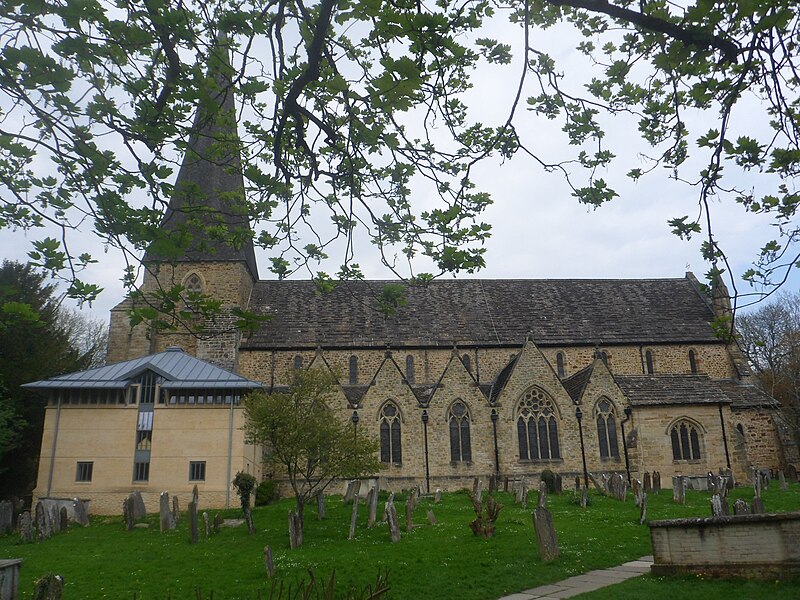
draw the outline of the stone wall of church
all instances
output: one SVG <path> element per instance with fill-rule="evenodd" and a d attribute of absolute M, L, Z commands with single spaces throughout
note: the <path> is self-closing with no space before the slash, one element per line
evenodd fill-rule
<path fill-rule="evenodd" d="M 777 431 L 773 419 L 775 415 L 775 409 L 751 408 L 745 410 L 736 408 L 732 412 L 732 421 L 737 429 L 740 425 L 744 435 L 744 443 L 751 466 L 761 469 L 769 468 L 778 470 L 785 467 Z"/>

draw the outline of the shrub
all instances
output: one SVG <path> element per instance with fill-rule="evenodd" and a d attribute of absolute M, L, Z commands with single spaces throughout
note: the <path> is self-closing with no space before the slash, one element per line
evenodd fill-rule
<path fill-rule="evenodd" d="M 232 483 L 233 487 L 240 499 L 243 510 L 247 511 L 250 506 L 250 498 L 252 493 L 256 486 L 256 480 L 254 476 L 240 471 L 235 476 Z"/>
<path fill-rule="evenodd" d="M 273 480 L 269 479 L 261 482 L 257 487 L 255 493 L 255 506 L 262 506 L 267 505 L 279 499 L 280 497 L 280 492 L 278 484 Z"/>
<path fill-rule="evenodd" d="M 550 469 L 546 469 L 542 471 L 540 479 L 545 482 L 547 489 L 548 494 L 554 494 L 556 489 L 556 476 Z"/>

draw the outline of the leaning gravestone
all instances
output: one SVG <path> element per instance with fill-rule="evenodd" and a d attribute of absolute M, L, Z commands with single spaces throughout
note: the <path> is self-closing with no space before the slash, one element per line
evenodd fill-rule
<path fill-rule="evenodd" d="M 428 509 L 426 512 L 427 518 L 430 525 L 435 525 L 436 523 L 436 519 L 434 514 L 432 510 Z"/>
<path fill-rule="evenodd" d="M 782 491 L 788 491 L 788 485 L 785 478 L 784 471 L 780 470 L 778 474 L 778 477 L 780 485 Z"/>
<path fill-rule="evenodd" d="M 354 497 L 357 493 L 360 486 L 360 481 L 356 480 L 352 480 L 347 483 L 346 490 L 343 499 L 343 504 L 349 504 L 353 502 Z"/>
<path fill-rule="evenodd" d="M 34 585 L 33 600 L 62 600 L 64 582 L 61 576 L 50 573 L 37 580 Z"/>
<path fill-rule="evenodd" d="M 146 517 L 146 509 L 144 501 L 140 491 L 137 490 L 132 492 L 129 496 L 133 498 L 133 518 L 136 522 Z"/>
<path fill-rule="evenodd" d="M 437 488 L 435 494 L 434 501 L 435 505 L 441 502 L 441 493 L 442 493 L 441 489 Z"/>
<path fill-rule="evenodd" d="M 134 515 L 135 513 L 134 504 L 134 500 L 130 494 L 123 501 L 122 505 L 123 515 L 123 520 L 125 527 L 126 531 L 132 531 L 134 527 L 135 521 Z"/>
<path fill-rule="evenodd" d="M 353 506 L 351 514 L 351 519 L 348 540 L 352 540 L 355 536 L 356 527 L 357 523 L 358 507 L 359 503 L 359 494 L 355 493 L 353 497 L 352 504 Z"/>
<path fill-rule="evenodd" d="M 33 526 L 30 512 L 24 511 L 20 516 L 18 522 L 18 527 L 21 541 L 24 543 L 29 543 L 33 541 Z"/>
<path fill-rule="evenodd" d="M 642 493 L 639 505 L 640 509 L 640 525 L 644 524 L 646 520 L 647 510 L 647 493 Z"/>
<path fill-rule="evenodd" d="M 766 512 L 763 500 L 760 496 L 754 498 L 752 503 L 751 512 L 753 514 L 762 514 Z"/>
<path fill-rule="evenodd" d="M 88 508 L 89 500 L 85 500 L 77 498 L 73 498 L 72 502 L 73 514 L 75 522 L 76 522 L 83 526 L 89 526 Z"/>
<path fill-rule="evenodd" d="M 368 511 L 368 516 L 367 527 L 371 529 L 374 525 L 377 517 L 377 507 L 378 495 L 376 487 L 373 486 L 368 493 L 367 499 Z"/>
<path fill-rule="evenodd" d="M 652 493 L 652 488 L 651 477 L 649 472 L 645 471 L 643 478 L 643 485 L 644 493 Z"/>
<path fill-rule="evenodd" d="M 739 499 L 734 502 L 733 509 L 734 515 L 739 515 L 750 514 L 750 508 L 747 502 L 743 499 Z"/>
<path fill-rule="evenodd" d="M 391 499 L 387 502 L 385 510 L 386 518 L 390 532 L 391 539 L 392 543 L 396 543 L 400 541 L 400 533 L 397 513 L 393 502 Z"/>
<path fill-rule="evenodd" d="M 13 531 L 13 504 L 9 501 L 2 501 L 0 504 L 0 535 L 4 535 Z"/>
<path fill-rule="evenodd" d="M 547 563 L 554 560 L 559 557 L 559 549 L 557 535 L 553 523 L 552 516 L 547 509 L 537 506 L 532 515 L 540 558 Z"/>
<path fill-rule="evenodd" d="M 274 575 L 274 565 L 271 548 L 268 544 L 264 549 L 264 557 L 265 567 L 269 577 L 272 578 Z"/>

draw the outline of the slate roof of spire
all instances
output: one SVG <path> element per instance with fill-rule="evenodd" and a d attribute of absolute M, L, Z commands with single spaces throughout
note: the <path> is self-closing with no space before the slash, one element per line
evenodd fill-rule
<path fill-rule="evenodd" d="M 69 388 L 88 389 L 125 389 L 133 379 L 147 369 L 162 376 L 165 380 L 160 386 L 165 389 L 195 388 L 216 389 L 253 389 L 262 387 L 261 383 L 250 380 L 187 354 L 181 348 L 173 346 L 160 353 L 87 370 L 68 374 L 26 384 L 21 387 L 36 389 L 65 389 Z"/>
<path fill-rule="evenodd" d="M 319 293 L 312 281 L 258 281 L 251 302 L 252 309 L 274 315 L 243 343 L 244 348 L 286 349 L 315 348 L 399 347 L 522 346 L 529 331 L 537 344 L 547 346 L 588 344 L 597 345 L 654 343 L 720 343 L 709 326 L 714 316 L 708 300 L 700 295 L 688 278 L 674 279 L 583 280 L 567 279 L 541 280 L 436 280 L 424 287 L 406 287 L 408 304 L 399 308 L 398 313 L 386 319 L 376 308 L 376 298 L 384 284 L 397 282 L 373 281 L 340 282 L 332 292 Z"/>
<path fill-rule="evenodd" d="M 209 69 L 207 96 L 201 100 L 195 116 L 182 164 L 174 187 L 174 191 L 160 227 L 170 232 L 169 241 L 158 241 L 146 251 L 144 262 L 163 261 L 177 262 L 192 261 L 243 261 L 256 280 L 258 276 L 241 170 L 240 144 L 237 131 L 236 112 L 231 76 L 232 71 L 226 43 L 223 39 L 211 54 Z"/>

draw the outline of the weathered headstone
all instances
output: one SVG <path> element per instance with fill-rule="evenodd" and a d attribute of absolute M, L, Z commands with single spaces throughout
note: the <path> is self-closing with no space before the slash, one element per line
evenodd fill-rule
<path fill-rule="evenodd" d="M 653 471 L 653 492 L 659 495 L 662 488 L 661 481 L 661 476 L 659 471 Z"/>
<path fill-rule="evenodd" d="M 437 504 L 441 502 L 441 493 L 442 493 L 441 489 L 437 488 L 435 492 L 434 503 Z"/>
<path fill-rule="evenodd" d="M 553 523 L 552 516 L 548 510 L 538 505 L 532 514 L 537 544 L 540 556 L 543 561 L 548 562 L 555 560 L 559 555 L 559 549 L 557 535 Z"/>
<path fill-rule="evenodd" d="M 518 503 L 522 503 L 524 494 L 527 489 L 527 485 L 524 479 L 517 483 L 516 492 L 517 492 L 516 501 Z"/>
<path fill-rule="evenodd" d="M 69 525 L 69 519 L 68 512 L 66 506 L 61 506 L 59 513 L 59 531 L 63 532 L 67 530 Z"/>
<path fill-rule="evenodd" d="M 192 495 L 192 502 L 194 502 L 195 506 L 195 510 L 199 510 L 199 492 L 198 487 L 196 484 L 193 486 Z"/>
<path fill-rule="evenodd" d="M 713 494 L 717 494 L 717 482 L 714 474 L 712 471 L 708 471 L 706 475 L 706 489 Z"/>
<path fill-rule="evenodd" d="M 52 534 L 55 534 L 61 531 L 60 520 L 60 516 L 57 504 L 53 504 L 49 506 L 48 517 L 50 524 Z"/>
<path fill-rule="evenodd" d="M 126 531 L 132 531 L 134 527 L 135 522 L 134 513 L 134 500 L 129 494 L 123 501 L 122 505 L 123 517 L 123 521 Z"/>
<path fill-rule="evenodd" d="M 673 492 L 673 502 L 680 504 L 685 504 L 685 482 L 684 477 L 680 476 L 676 476 L 672 478 Z"/>
<path fill-rule="evenodd" d="M 13 531 L 13 504 L 9 501 L 2 501 L 0 504 L 0 535 L 4 535 Z"/>
<path fill-rule="evenodd" d="M 785 471 L 781 470 L 778 473 L 778 477 L 780 486 L 782 491 L 788 491 L 788 485 L 785 478 L 784 472 Z"/>
<path fill-rule="evenodd" d="M 33 526 L 30 512 L 24 511 L 20 516 L 18 520 L 18 529 L 20 534 L 20 538 L 23 543 L 29 543 L 33 541 Z"/>
<path fill-rule="evenodd" d="M 269 577 L 272 578 L 274 575 L 274 565 L 271 548 L 269 545 L 264 547 L 264 558 L 265 568 Z"/>
<path fill-rule="evenodd" d="M 325 510 L 325 500 L 323 492 L 319 491 L 316 495 L 317 509 L 317 519 L 320 520 L 325 519 L 326 515 Z"/>
<path fill-rule="evenodd" d="M 73 498 L 72 503 L 74 521 L 83 526 L 89 526 L 88 508 L 89 500 L 85 500 L 77 498 Z"/>
<path fill-rule="evenodd" d="M 521 484 L 521 500 L 523 509 L 527 509 L 529 500 L 529 491 L 527 483 L 524 479 Z"/>
<path fill-rule="evenodd" d="M 377 507 L 378 495 L 377 490 L 373 485 L 368 493 L 367 499 L 368 511 L 368 516 L 367 527 L 370 528 L 374 526 L 377 516 Z"/>
<path fill-rule="evenodd" d="M 790 481 L 794 483 L 798 483 L 798 472 L 797 467 L 793 464 L 788 464 L 786 471 L 787 475 Z"/>
<path fill-rule="evenodd" d="M 400 541 L 400 533 L 397 512 L 393 502 L 390 500 L 386 505 L 385 513 L 390 533 L 392 543 L 396 543 Z"/>
<path fill-rule="evenodd" d="M 252 535 L 256 533 L 256 528 L 255 530 L 252 514 L 252 510 L 249 506 L 243 511 L 244 513 L 245 521 L 249 534 Z"/>
<path fill-rule="evenodd" d="M 352 502 L 360 487 L 360 480 L 350 480 L 347 484 L 346 490 L 343 499 L 343 504 L 348 504 Z"/>
<path fill-rule="evenodd" d="M 489 484 L 488 493 L 491 494 L 495 493 L 497 490 L 497 476 L 493 474 L 493 475 L 490 476 L 489 480 Z"/>
<path fill-rule="evenodd" d="M 202 514 L 206 538 L 209 538 L 211 535 L 211 526 L 210 517 L 207 511 L 204 511 Z"/>
<path fill-rule="evenodd" d="M 432 510 L 428 509 L 426 512 L 427 518 L 430 525 L 435 525 L 436 523 L 436 519 L 434 514 Z"/>
<path fill-rule="evenodd" d="M 146 509 L 144 501 L 140 491 L 136 490 L 129 495 L 133 497 L 133 518 L 137 521 L 145 518 L 146 514 Z"/>
<path fill-rule="evenodd" d="M 410 531 L 414 528 L 413 521 L 413 514 L 416 507 L 417 503 L 416 497 L 412 494 L 408 499 L 405 506 L 405 511 L 406 531 Z"/>
<path fill-rule="evenodd" d="M 750 514 L 750 508 L 747 502 L 743 499 L 739 499 L 734 502 L 733 509 L 734 515 Z"/>
<path fill-rule="evenodd" d="M 538 508 L 547 508 L 547 487 L 546 482 L 540 481 L 539 485 L 537 503 Z"/>
<path fill-rule="evenodd" d="M 644 493 L 651 493 L 652 489 L 651 476 L 649 472 L 645 471 L 643 478 L 643 487 Z"/>
<path fill-rule="evenodd" d="M 37 533 L 37 539 L 40 541 L 48 539 L 52 536 L 52 525 L 49 514 L 45 509 L 43 504 L 40 500 L 35 507 L 35 518 Z"/>
<path fill-rule="evenodd" d="M 563 490 L 563 479 L 560 474 L 556 473 L 554 479 L 554 495 L 561 495 Z"/>
<path fill-rule="evenodd" d="M 579 475 L 575 475 L 575 492 L 576 496 L 580 491 L 581 487 L 581 479 Z"/>
<path fill-rule="evenodd" d="M 215 513 L 213 524 L 213 529 L 215 534 L 219 532 L 221 528 L 224 521 L 223 517 L 219 513 Z"/>
<path fill-rule="evenodd" d="M 754 498 L 751 507 L 751 514 L 762 514 L 766 512 L 763 500 L 760 496 Z"/>
<path fill-rule="evenodd" d="M 642 492 L 640 501 L 639 505 L 640 509 L 640 525 L 643 525 L 645 523 L 647 516 L 647 493 Z"/>
<path fill-rule="evenodd" d="M 302 544 L 302 523 L 298 514 L 293 510 L 288 511 L 288 521 L 290 540 L 290 548 L 292 549 L 299 548 Z"/>
<path fill-rule="evenodd" d="M 166 490 L 160 494 L 159 504 L 160 524 L 160 530 L 162 533 L 166 531 L 175 529 L 176 525 L 172 514 L 170 510 L 169 494 Z"/>
<path fill-rule="evenodd" d="M 642 491 L 642 487 L 641 483 L 638 479 L 634 478 L 632 480 L 632 489 L 634 497 L 635 505 L 640 507 Z"/>
<path fill-rule="evenodd" d="M 715 490 L 723 499 L 727 498 L 728 492 L 729 491 L 728 480 L 725 475 L 720 475 L 715 477 Z"/>
<path fill-rule="evenodd" d="M 348 540 L 352 540 L 355 536 L 355 533 L 357 521 L 358 508 L 359 500 L 359 495 L 360 494 L 356 493 L 353 498 L 352 502 L 353 506 L 351 514 L 351 518 L 350 529 L 349 533 Z"/>
<path fill-rule="evenodd" d="M 606 496 L 607 492 L 605 488 L 605 482 L 601 485 L 595 478 L 592 473 L 587 473 L 589 479 L 598 491 L 602 496 Z"/>
<path fill-rule="evenodd" d="M 581 497 L 580 504 L 581 502 L 581 507 L 585 509 L 587 507 L 588 501 L 588 489 L 586 486 L 582 486 L 581 491 Z"/>
<path fill-rule="evenodd" d="M 62 600 L 64 582 L 61 576 L 50 573 L 37 580 L 34 585 L 33 600 Z"/>
<path fill-rule="evenodd" d="M 172 499 L 172 516 L 176 525 L 178 524 L 179 520 L 180 513 L 179 508 L 179 502 L 178 497 L 176 494 Z"/>
<path fill-rule="evenodd" d="M 723 515 L 723 510 L 722 506 L 723 500 L 719 494 L 713 494 L 710 501 L 711 505 L 712 517 L 718 517 Z"/>
<path fill-rule="evenodd" d="M 198 528 L 197 507 L 194 501 L 190 501 L 188 507 L 190 542 L 193 544 L 198 542 Z"/>
<path fill-rule="evenodd" d="M 755 497 L 760 498 L 762 489 L 762 478 L 760 472 L 756 470 L 753 471 L 752 478 L 753 484 Z"/>

